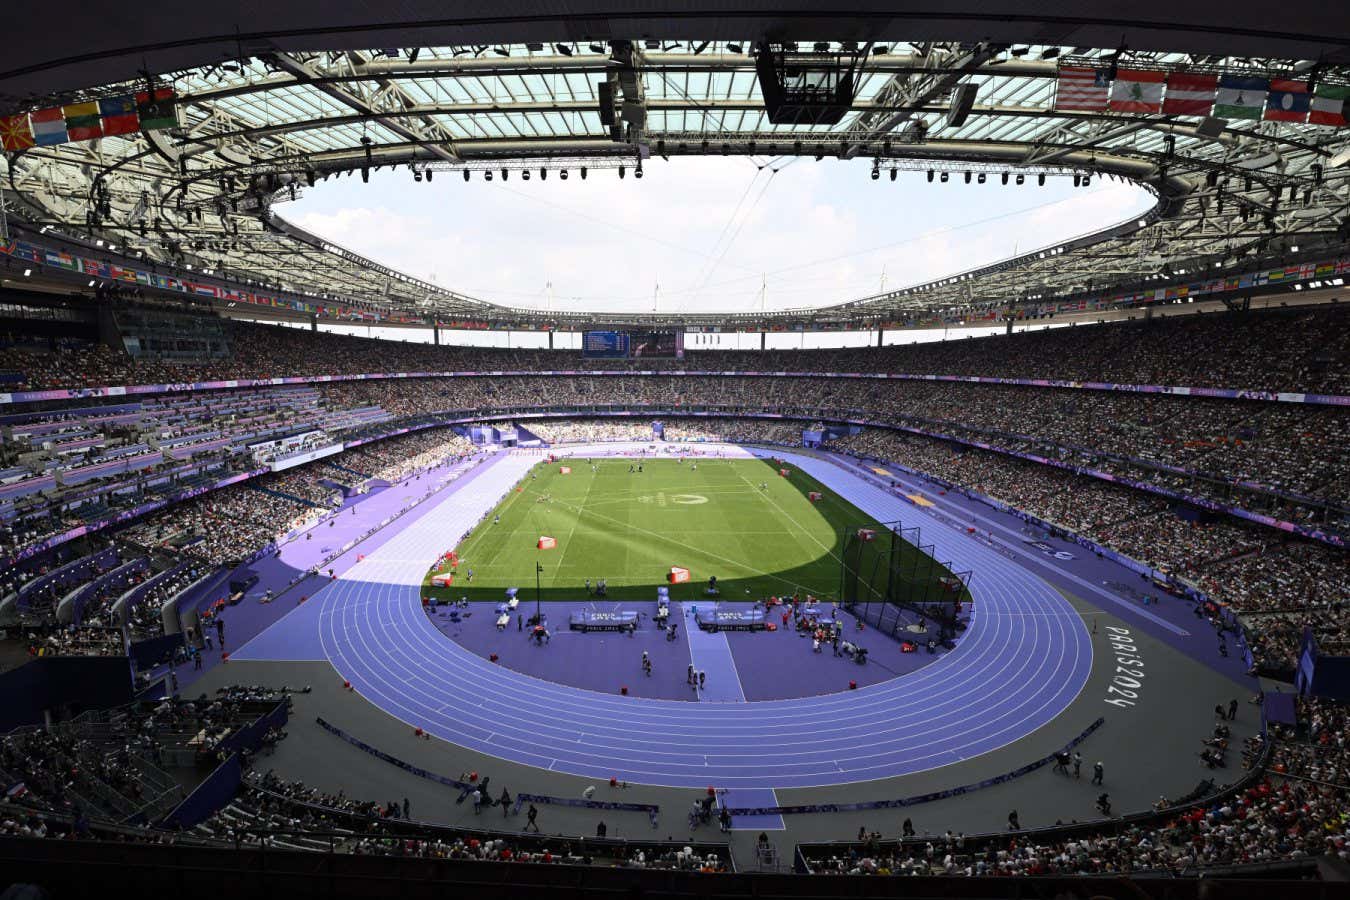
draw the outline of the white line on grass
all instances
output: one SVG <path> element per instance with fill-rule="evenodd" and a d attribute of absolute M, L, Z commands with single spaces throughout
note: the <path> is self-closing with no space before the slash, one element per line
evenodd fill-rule
<path fill-rule="evenodd" d="M 707 557 L 730 566 L 746 571 L 752 576 L 767 577 L 796 588 L 802 587 L 798 584 L 775 574 L 755 569 L 742 562 L 723 557 L 687 543 L 675 540 L 665 535 L 598 513 L 576 507 L 570 507 L 579 513 L 594 516 L 633 531 L 639 532 L 668 543 Z M 561 503 L 566 507 L 570 504 Z"/>

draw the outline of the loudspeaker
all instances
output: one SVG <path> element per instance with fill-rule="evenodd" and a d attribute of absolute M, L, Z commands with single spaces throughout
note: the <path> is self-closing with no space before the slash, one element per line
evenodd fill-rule
<path fill-rule="evenodd" d="M 602 124 L 606 126 L 611 126 L 615 125 L 613 85 L 607 80 L 597 84 L 598 104 L 599 114 Z"/>
<path fill-rule="evenodd" d="M 1227 120 L 1214 117 L 1205 117 L 1196 125 L 1196 132 L 1197 136 L 1209 138 L 1213 139 L 1219 137 L 1228 124 Z"/>
<path fill-rule="evenodd" d="M 948 125 L 952 127 L 958 127 L 964 124 L 970 113 L 978 92 L 978 85 L 967 83 L 956 86 L 952 93 L 946 120 Z"/>

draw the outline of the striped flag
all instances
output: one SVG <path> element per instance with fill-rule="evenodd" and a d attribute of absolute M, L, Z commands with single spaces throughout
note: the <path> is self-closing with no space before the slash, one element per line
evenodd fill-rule
<path fill-rule="evenodd" d="M 36 144 L 29 124 L 28 115 L 24 113 L 19 115 L 0 117 L 0 150 L 11 151 L 21 150 L 33 147 Z"/>
<path fill-rule="evenodd" d="M 102 121 L 102 131 L 104 136 L 110 136 L 135 133 L 141 129 L 134 96 L 127 95 L 117 97 L 100 99 L 99 110 Z"/>
<path fill-rule="evenodd" d="M 64 143 L 68 140 L 64 115 L 60 106 L 31 112 L 29 116 L 35 143 L 39 146 L 50 146 Z"/>
<path fill-rule="evenodd" d="M 1265 120 L 1302 123 L 1306 121 L 1310 106 L 1310 99 L 1307 82 L 1277 79 L 1272 79 L 1264 116 Z"/>
<path fill-rule="evenodd" d="M 1308 121 L 1312 124 L 1328 126 L 1343 127 L 1347 125 L 1347 113 L 1350 109 L 1350 86 L 1320 83 L 1316 86 L 1310 105 L 1310 112 Z"/>
<path fill-rule="evenodd" d="M 1107 107 L 1110 80 L 1108 70 L 1082 67 L 1061 66 L 1058 71 L 1057 86 L 1054 108 L 1060 110 L 1104 111 Z"/>
<path fill-rule="evenodd" d="M 1199 116 L 1209 116 L 1213 109 L 1218 80 L 1217 75 L 1174 72 L 1168 76 L 1166 94 L 1162 107 L 1163 114 Z"/>
<path fill-rule="evenodd" d="M 97 102 L 90 101 L 62 106 L 68 140 L 73 141 L 84 141 L 97 139 L 102 136 L 101 121 Z"/>
<path fill-rule="evenodd" d="M 141 130 L 146 131 L 173 128 L 178 126 L 177 111 L 174 103 L 175 91 L 171 88 L 156 88 L 152 95 L 145 91 L 139 92 L 135 95 Z"/>
<path fill-rule="evenodd" d="M 1109 109 L 1119 112 L 1146 113 L 1158 113 L 1161 109 L 1164 85 L 1166 74 L 1160 71 L 1122 69 L 1118 70 L 1116 79 L 1112 85 L 1110 92 Z"/>
<path fill-rule="evenodd" d="M 1230 119 L 1261 119 L 1264 105 L 1269 89 L 1269 82 L 1266 78 L 1229 75 L 1225 75 L 1220 78 L 1214 111 L 1214 115 Z"/>

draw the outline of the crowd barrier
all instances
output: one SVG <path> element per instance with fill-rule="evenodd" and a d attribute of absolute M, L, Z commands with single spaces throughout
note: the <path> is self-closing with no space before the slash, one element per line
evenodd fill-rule
<path fill-rule="evenodd" d="M 1058 753 L 1067 753 L 1076 748 L 1104 724 L 1105 718 L 1099 717 L 1071 741 L 1059 750 L 1009 772 L 974 783 L 911 797 L 851 803 L 732 808 L 728 810 L 732 816 L 786 815 L 868 811 L 909 807 L 963 795 L 1019 778 L 1052 763 Z"/>
<path fill-rule="evenodd" d="M 316 717 L 316 723 L 325 730 L 364 752 L 413 775 L 460 791 L 460 797 L 464 798 L 477 789 L 475 784 L 446 777 L 406 762 L 372 746 L 326 721 L 321 717 Z M 606 810 L 646 812 L 651 820 L 653 828 L 657 827 L 658 805 L 621 803 L 556 797 L 546 795 L 525 794 L 516 796 L 515 810 L 519 812 L 522 802 L 532 802 L 552 805 L 577 807 L 596 810 Z"/>

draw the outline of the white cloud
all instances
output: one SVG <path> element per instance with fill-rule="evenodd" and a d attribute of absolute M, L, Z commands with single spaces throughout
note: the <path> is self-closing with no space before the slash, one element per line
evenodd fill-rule
<path fill-rule="evenodd" d="M 927 280 L 1070 237 L 1123 219 L 1148 207 L 1143 191 L 1109 182 L 1080 191 L 1055 183 L 1045 188 L 926 184 L 921 173 L 904 173 L 897 182 L 869 180 L 867 164 L 791 162 L 775 174 L 740 158 L 648 162 L 644 179 L 593 170 L 584 182 L 573 169 L 569 180 L 513 177 L 486 183 L 479 174 L 467 185 L 454 173 L 417 185 L 406 171 L 374 173 L 368 186 L 351 179 L 321 184 L 280 214 L 337 243 L 442 286 L 507 305 L 543 306 L 551 282 L 555 309 L 649 309 L 658 283 L 662 308 L 707 311 L 759 308 L 762 279 L 769 309 L 839 302 L 878 291 L 884 271 L 888 289 Z"/>

